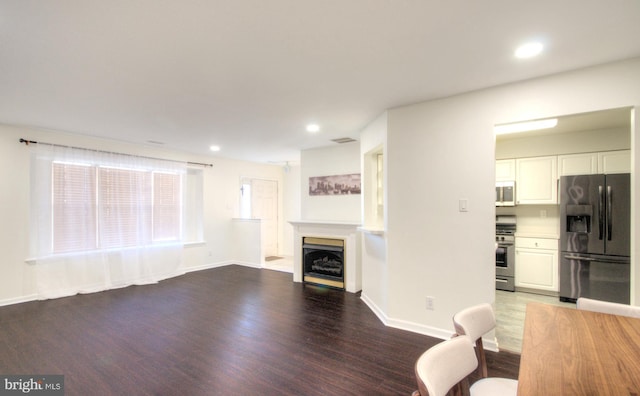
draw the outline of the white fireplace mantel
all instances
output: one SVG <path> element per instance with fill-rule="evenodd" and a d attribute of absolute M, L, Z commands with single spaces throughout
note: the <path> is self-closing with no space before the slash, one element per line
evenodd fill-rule
<path fill-rule="evenodd" d="M 306 237 L 336 238 L 345 240 L 345 287 L 346 291 L 354 293 L 362 290 L 361 259 L 360 250 L 359 223 L 316 221 L 301 221 L 289 221 L 294 228 L 294 265 L 293 278 L 294 282 L 302 282 L 302 239 Z"/>

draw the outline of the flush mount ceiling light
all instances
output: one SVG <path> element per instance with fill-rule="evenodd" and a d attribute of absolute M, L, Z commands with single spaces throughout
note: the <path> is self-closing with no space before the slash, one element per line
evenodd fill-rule
<path fill-rule="evenodd" d="M 314 133 L 319 131 L 320 130 L 320 126 L 317 124 L 308 124 L 306 127 L 307 132 Z"/>
<path fill-rule="evenodd" d="M 544 48 L 542 43 L 538 42 L 531 42 L 520 46 L 516 50 L 514 54 L 516 58 L 523 59 L 531 58 L 540 54 Z"/>
<path fill-rule="evenodd" d="M 552 119 L 547 119 L 530 121 L 508 124 L 496 125 L 494 128 L 494 133 L 498 135 L 514 133 L 537 130 L 553 128 L 558 124 L 558 120 L 554 118 Z"/>
<path fill-rule="evenodd" d="M 211 145 L 209 148 L 211 151 L 216 152 L 220 151 L 220 146 L 215 145 Z"/>

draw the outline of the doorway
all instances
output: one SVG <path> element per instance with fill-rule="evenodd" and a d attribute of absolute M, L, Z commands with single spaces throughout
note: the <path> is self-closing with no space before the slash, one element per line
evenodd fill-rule
<path fill-rule="evenodd" d="M 278 182 L 273 180 L 269 180 L 254 178 L 242 178 L 241 183 L 241 218 L 257 219 L 261 219 L 261 230 L 265 259 L 271 257 L 275 257 L 279 255 L 278 230 L 279 219 L 278 206 Z"/>
<path fill-rule="evenodd" d="M 557 197 L 557 180 L 561 175 L 599 173 L 631 173 L 632 143 L 631 108 L 621 108 L 557 117 L 557 127 L 507 135 L 496 136 L 496 181 L 507 179 L 515 181 L 515 206 L 495 208 L 495 215 L 513 215 L 517 217 L 517 232 L 520 238 L 520 249 L 516 248 L 515 264 L 516 268 L 515 292 L 497 291 L 495 300 L 497 319 L 496 336 L 498 343 L 506 349 L 518 351 L 521 333 L 520 329 L 524 319 L 524 305 L 519 303 L 535 299 L 545 299 L 547 303 L 559 304 L 559 259 L 560 212 Z M 541 236 L 549 240 L 556 239 L 554 248 L 528 244 Z M 533 179 L 533 184 L 526 181 L 526 175 Z M 532 172 L 531 170 L 549 170 L 550 172 Z M 548 180 L 552 183 L 541 184 L 540 180 Z M 546 168 L 537 164 L 552 164 Z M 518 172 L 518 163 L 524 171 Z M 512 163 L 512 167 L 503 166 Z"/>

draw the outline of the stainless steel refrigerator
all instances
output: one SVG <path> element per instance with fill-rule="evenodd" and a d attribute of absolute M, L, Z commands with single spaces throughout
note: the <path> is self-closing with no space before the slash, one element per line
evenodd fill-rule
<path fill-rule="evenodd" d="M 560 178 L 560 290 L 560 300 L 574 302 L 579 297 L 586 297 L 600 300 L 630 304 L 630 174 L 617 174 L 605 175 L 590 175 L 564 176 Z"/>

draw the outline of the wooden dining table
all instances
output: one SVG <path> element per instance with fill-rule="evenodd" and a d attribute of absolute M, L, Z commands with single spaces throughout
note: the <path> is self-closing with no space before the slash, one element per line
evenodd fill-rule
<path fill-rule="evenodd" d="M 551 395 L 555 396 L 572 395 L 640 395 L 640 319 L 561 307 L 538 303 L 528 303 L 526 310 L 521 358 L 518 381 L 518 395 Z"/>

